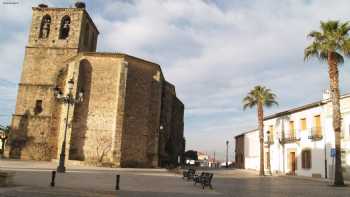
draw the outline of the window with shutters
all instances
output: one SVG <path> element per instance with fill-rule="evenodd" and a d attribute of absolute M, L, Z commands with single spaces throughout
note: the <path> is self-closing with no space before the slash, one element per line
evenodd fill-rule
<path fill-rule="evenodd" d="M 321 135 L 321 124 L 320 115 L 316 115 L 315 117 L 314 115 L 314 134 L 319 135 Z"/>
<path fill-rule="evenodd" d="M 274 138 L 274 129 L 273 125 L 270 125 L 269 127 L 270 135 L 269 136 L 270 140 L 273 140 Z"/>
<path fill-rule="evenodd" d="M 311 150 L 309 149 L 305 149 L 307 150 L 303 150 L 302 153 L 302 168 L 305 169 L 310 169 L 311 167 Z"/>
<path fill-rule="evenodd" d="M 307 129 L 307 125 L 306 118 L 302 118 L 301 120 L 300 118 L 300 124 L 301 128 L 299 128 L 303 131 L 305 131 Z"/>
<path fill-rule="evenodd" d="M 294 121 L 290 121 L 289 124 L 289 134 L 291 137 L 295 137 L 296 135 L 294 124 Z"/>

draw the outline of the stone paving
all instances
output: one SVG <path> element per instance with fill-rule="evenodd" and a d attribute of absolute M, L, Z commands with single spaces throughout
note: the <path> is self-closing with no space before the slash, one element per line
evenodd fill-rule
<path fill-rule="evenodd" d="M 20 170 L 8 166 L 4 168 L 5 163 L 0 161 L 0 170 L 16 171 L 15 182 L 17 186 L 4 188 L 0 188 L 0 197 L 44 197 L 48 196 L 53 197 L 107 197 L 111 196 L 132 197 L 164 197 L 168 196 L 179 197 L 201 196 L 206 197 L 212 196 L 227 197 L 251 197 L 255 196 L 264 197 L 326 197 L 330 196 L 335 197 L 341 197 L 348 196 L 350 192 L 350 187 L 344 187 L 338 188 L 330 186 L 325 182 L 292 178 L 288 177 L 258 177 L 255 172 L 236 170 L 220 170 L 214 171 L 213 190 L 208 189 L 202 190 L 200 186 L 194 186 L 192 182 L 184 180 L 178 175 L 166 171 L 161 169 L 120 169 L 88 168 L 80 169 L 78 167 L 64 174 L 57 174 L 56 185 L 53 189 L 49 186 L 51 173 L 50 169 L 39 165 L 40 169 L 35 170 L 35 168 L 31 166 L 22 165 Z M 120 191 L 115 191 L 115 174 L 121 174 Z"/>

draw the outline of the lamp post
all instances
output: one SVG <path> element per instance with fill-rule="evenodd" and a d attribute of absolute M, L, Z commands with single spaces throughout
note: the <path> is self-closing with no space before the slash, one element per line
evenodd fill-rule
<path fill-rule="evenodd" d="M 68 120 L 69 116 L 70 106 L 74 106 L 74 104 L 79 103 L 83 101 L 83 91 L 80 91 L 77 97 L 77 98 L 73 96 L 74 81 L 72 77 L 67 83 L 69 91 L 67 95 L 64 95 L 60 89 L 56 86 L 54 89 L 54 95 L 57 100 L 64 104 L 67 104 L 67 110 L 65 122 L 64 139 L 63 139 L 61 151 L 59 160 L 59 164 L 57 168 L 57 172 L 61 173 L 65 173 L 66 169 L 65 168 L 65 162 L 66 142 L 66 138 L 68 126 Z"/>
<path fill-rule="evenodd" d="M 229 142 L 227 139 L 226 144 L 226 168 L 228 168 L 228 146 Z"/>
<path fill-rule="evenodd" d="M 163 139 L 164 135 L 164 127 L 165 126 L 161 125 L 159 127 L 158 143 L 158 166 L 163 166 L 163 161 L 164 163 L 163 159 L 164 159 L 162 154 L 163 154 L 162 150 L 160 149 L 163 148 L 159 145 L 161 145 L 160 142 L 162 137 Z"/>

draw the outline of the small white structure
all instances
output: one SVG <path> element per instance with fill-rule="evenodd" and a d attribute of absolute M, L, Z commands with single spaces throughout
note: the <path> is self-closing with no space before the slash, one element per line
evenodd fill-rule
<path fill-rule="evenodd" d="M 244 152 L 245 154 L 245 164 L 244 164 L 246 169 L 259 169 L 260 153 L 259 133 L 258 130 L 255 130 L 245 134 Z"/>
<path fill-rule="evenodd" d="M 198 160 L 200 167 L 209 167 L 209 156 L 207 154 L 199 152 L 197 152 Z"/>
<path fill-rule="evenodd" d="M 265 170 L 269 169 L 267 160 L 270 158 L 271 173 L 296 175 L 313 177 L 332 178 L 334 174 L 334 133 L 332 123 L 332 105 L 326 93 L 323 100 L 271 115 L 264 118 L 264 150 Z M 341 106 L 342 126 L 342 158 L 345 178 L 350 180 L 350 94 L 342 96 L 340 102 Z M 243 160 L 245 169 L 253 169 L 258 170 L 260 165 L 259 137 L 258 130 L 255 130 L 239 135 L 241 138 L 243 134 L 244 150 L 239 150 L 239 154 L 244 154 Z"/>

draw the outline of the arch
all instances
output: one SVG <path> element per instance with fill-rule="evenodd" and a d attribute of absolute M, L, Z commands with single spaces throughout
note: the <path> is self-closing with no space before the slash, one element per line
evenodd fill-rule
<path fill-rule="evenodd" d="M 70 28 L 71 19 L 70 18 L 67 14 L 66 16 L 62 17 L 61 24 L 60 23 L 59 39 L 65 39 L 69 36 Z"/>
<path fill-rule="evenodd" d="M 51 19 L 50 15 L 45 15 L 42 19 L 40 29 L 39 38 L 43 38 L 44 39 L 49 37 L 51 23 Z"/>
<path fill-rule="evenodd" d="M 77 82 L 77 92 L 84 91 L 83 102 L 75 105 L 73 115 L 72 125 L 72 129 L 69 154 L 69 159 L 74 160 L 85 160 L 86 156 L 86 137 L 88 128 L 87 125 L 89 109 L 90 97 L 91 92 L 92 74 L 92 64 L 86 59 L 84 59 L 79 62 L 79 70 Z"/>

